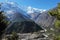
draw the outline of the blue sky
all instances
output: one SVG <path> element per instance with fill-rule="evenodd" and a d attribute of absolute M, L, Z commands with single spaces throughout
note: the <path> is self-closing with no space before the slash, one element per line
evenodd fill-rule
<path fill-rule="evenodd" d="M 60 0 L 9 0 L 7 1 L 11 1 L 15 2 L 20 5 L 29 6 L 36 8 L 42 9 L 46 9 L 46 10 L 56 7 L 58 2 L 60 2 Z M 0 2 L 5 2 L 5 0 L 0 0 Z"/>

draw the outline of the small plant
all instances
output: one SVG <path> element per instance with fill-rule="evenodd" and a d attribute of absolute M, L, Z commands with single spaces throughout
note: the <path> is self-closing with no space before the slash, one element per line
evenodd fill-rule
<path fill-rule="evenodd" d="M 12 34 L 11 40 L 18 40 L 18 36 L 16 32 L 13 31 Z"/>

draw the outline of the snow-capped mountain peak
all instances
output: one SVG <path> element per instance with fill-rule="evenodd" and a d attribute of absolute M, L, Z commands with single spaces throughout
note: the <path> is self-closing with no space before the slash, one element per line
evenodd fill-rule
<path fill-rule="evenodd" d="M 34 8 L 30 6 L 28 6 L 27 9 L 27 13 L 32 13 L 37 12 L 41 13 L 46 11 L 47 10 L 43 9 Z"/>
<path fill-rule="evenodd" d="M 26 9 L 27 14 L 31 16 L 31 19 L 36 20 L 37 19 L 39 15 L 42 15 L 40 14 L 46 11 L 47 10 L 43 9 L 34 8 L 30 6 L 29 5 Z"/>

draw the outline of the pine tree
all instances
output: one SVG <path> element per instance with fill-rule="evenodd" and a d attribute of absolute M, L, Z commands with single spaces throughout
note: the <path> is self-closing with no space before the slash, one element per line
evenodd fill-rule
<path fill-rule="evenodd" d="M 49 11 L 49 14 L 52 16 L 56 17 L 56 20 L 54 24 L 55 29 L 55 33 L 54 40 L 60 40 L 60 32 L 59 34 L 60 26 L 60 4 L 59 2 L 56 8 L 56 9 Z M 57 30 L 57 31 L 56 32 L 56 30 Z M 57 32 L 58 32 L 58 33 L 57 34 Z"/>
<path fill-rule="evenodd" d="M 5 12 L 1 11 L 0 12 L 0 38 L 3 33 L 6 27 L 7 27 L 8 21 L 5 20 L 6 17 L 3 13 Z M 1 8 L 1 3 L 0 5 L 0 10 Z"/>
<path fill-rule="evenodd" d="M 7 26 L 7 23 L 6 25 L 4 18 L 5 20 L 5 15 L 4 17 L 2 13 L 3 13 L 1 10 L 0 15 L 0 37 L 4 31 L 4 30 Z"/>
<path fill-rule="evenodd" d="M 18 36 L 16 32 L 14 31 L 13 30 L 11 40 L 18 40 Z"/>

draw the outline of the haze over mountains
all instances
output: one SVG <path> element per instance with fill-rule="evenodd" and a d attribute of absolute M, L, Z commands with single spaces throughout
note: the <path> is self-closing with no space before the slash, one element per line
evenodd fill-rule
<path fill-rule="evenodd" d="M 27 19 L 29 20 L 31 19 L 36 22 L 39 25 L 47 27 L 54 24 L 55 18 L 49 15 L 47 10 L 39 9 L 38 8 L 33 8 L 29 6 L 29 7 L 26 8 L 26 9 L 19 7 L 17 4 L 14 3 L 10 3 L 8 2 L 8 3 L 5 3 L 2 5 L 2 9 L 1 10 L 4 10 L 6 14 L 5 15 L 7 15 L 9 19 L 14 21 L 15 20 L 18 21 L 17 18 L 22 20 L 27 20 Z M 21 18 L 18 18 L 21 17 Z M 24 18 L 22 19 L 22 18 Z M 20 9 L 21 8 L 21 9 Z M 22 10 L 23 10 L 23 11 Z M 23 16 L 22 16 L 23 15 Z"/>
<path fill-rule="evenodd" d="M 25 33 L 36 32 L 44 29 L 40 28 L 42 27 L 37 24 L 31 19 L 30 18 L 31 16 L 26 13 L 26 12 L 18 7 L 19 6 L 14 4 L 8 3 L 2 3 L 1 6 L 1 11 L 3 11 L 3 14 L 8 18 L 6 19 L 10 19 L 7 21 L 11 21 L 11 22 L 7 27 L 5 31 L 5 33 L 12 33 L 14 31 L 21 33 Z"/>

